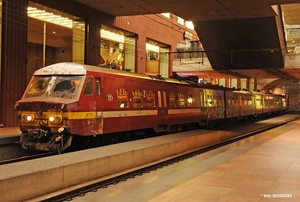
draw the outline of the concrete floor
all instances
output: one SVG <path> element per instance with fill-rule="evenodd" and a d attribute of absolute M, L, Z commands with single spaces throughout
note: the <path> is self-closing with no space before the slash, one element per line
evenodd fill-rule
<path fill-rule="evenodd" d="M 84 196 L 75 198 L 71 201 L 77 202 L 100 201 L 110 202 L 125 201 L 140 202 L 144 201 L 155 202 L 204 202 L 211 201 L 216 202 L 231 201 L 241 202 L 250 201 L 248 202 L 270 201 L 274 202 L 281 201 L 295 202 L 300 200 L 300 121 L 293 122 L 260 134 L 220 148 L 189 159 L 137 177 L 95 192 L 88 193 Z"/>

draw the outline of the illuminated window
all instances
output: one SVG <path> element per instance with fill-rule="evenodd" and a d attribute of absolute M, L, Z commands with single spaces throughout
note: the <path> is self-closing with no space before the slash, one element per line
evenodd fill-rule
<path fill-rule="evenodd" d="M 117 89 L 117 103 L 119 108 L 127 108 L 128 106 L 128 93 L 127 89 Z"/>
<path fill-rule="evenodd" d="M 186 27 L 190 29 L 194 30 L 194 25 L 192 21 L 186 21 Z"/>
<path fill-rule="evenodd" d="M 164 107 L 167 107 L 167 96 L 165 91 L 163 91 L 163 101 Z"/>
<path fill-rule="evenodd" d="M 179 93 L 178 96 L 178 101 L 179 107 L 185 107 L 185 97 L 184 93 Z"/>
<path fill-rule="evenodd" d="M 161 15 L 166 16 L 164 17 L 170 18 L 170 13 L 161 13 Z"/>
<path fill-rule="evenodd" d="M 135 108 L 139 108 L 143 107 L 143 102 L 142 98 L 143 96 L 143 92 L 140 90 L 134 90 L 132 91 L 133 97 L 133 107 Z"/>
<path fill-rule="evenodd" d="M 188 107 L 192 107 L 193 106 L 194 98 L 193 100 L 193 95 L 192 94 L 188 94 L 187 101 L 187 105 Z"/>
<path fill-rule="evenodd" d="M 184 19 L 179 17 L 178 16 L 177 21 L 178 23 L 182 25 L 184 25 Z"/>
<path fill-rule="evenodd" d="M 156 107 L 155 106 L 155 93 L 152 91 L 147 91 L 146 96 L 146 106 L 150 108 Z"/>
<path fill-rule="evenodd" d="M 169 103 L 170 107 L 176 107 L 176 94 L 174 92 L 170 92 L 169 95 Z"/>

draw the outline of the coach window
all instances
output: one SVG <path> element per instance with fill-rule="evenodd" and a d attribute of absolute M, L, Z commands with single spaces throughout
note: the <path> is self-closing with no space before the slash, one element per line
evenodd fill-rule
<path fill-rule="evenodd" d="M 217 96 L 215 94 L 213 97 L 213 106 L 217 106 Z"/>
<path fill-rule="evenodd" d="M 256 106 L 261 106 L 262 104 L 261 96 L 257 96 L 255 100 L 256 100 Z"/>
<path fill-rule="evenodd" d="M 133 107 L 135 108 L 139 108 L 143 107 L 142 99 L 143 95 L 143 92 L 140 90 L 134 90 L 132 91 L 133 99 Z"/>
<path fill-rule="evenodd" d="M 165 91 L 163 91 L 163 101 L 164 107 L 167 107 L 167 96 Z"/>
<path fill-rule="evenodd" d="M 218 96 L 218 106 L 223 106 L 222 97 L 220 96 Z"/>
<path fill-rule="evenodd" d="M 84 91 L 84 94 L 87 95 L 92 95 L 93 93 L 93 87 L 92 78 L 88 78 Z"/>
<path fill-rule="evenodd" d="M 204 101 L 205 96 L 202 90 L 200 93 L 200 106 L 203 107 L 205 106 Z"/>
<path fill-rule="evenodd" d="M 170 107 L 176 107 L 176 94 L 174 92 L 170 92 L 169 97 L 169 103 Z"/>
<path fill-rule="evenodd" d="M 99 78 L 95 78 L 96 90 L 96 95 L 101 95 L 101 79 Z"/>
<path fill-rule="evenodd" d="M 245 98 L 242 98 L 242 102 L 244 106 L 247 106 L 247 100 L 249 99 Z"/>
<path fill-rule="evenodd" d="M 127 108 L 128 106 L 128 93 L 127 89 L 117 89 L 117 99 L 118 107 L 121 108 Z"/>
<path fill-rule="evenodd" d="M 213 106 L 213 104 L 212 95 L 207 95 L 207 106 L 210 106 L 208 107 Z"/>
<path fill-rule="evenodd" d="M 193 105 L 193 99 L 194 101 L 193 96 L 192 94 L 188 94 L 187 102 L 187 106 L 190 107 L 194 106 Z"/>
<path fill-rule="evenodd" d="M 209 95 L 204 94 L 204 106 L 206 107 L 210 106 L 208 104 L 208 101 Z"/>
<path fill-rule="evenodd" d="M 146 106 L 150 108 L 156 107 L 155 106 L 155 93 L 152 91 L 147 91 L 146 94 Z"/>
<path fill-rule="evenodd" d="M 253 104 L 251 96 L 248 101 L 248 105 L 251 106 L 252 106 L 252 102 Z"/>
<path fill-rule="evenodd" d="M 158 91 L 158 106 L 161 107 L 162 107 L 161 93 L 161 91 Z"/>
<path fill-rule="evenodd" d="M 184 93 L 179 93 L 178 96 L 179 107 L 185 107 L 185 97 Z"/>

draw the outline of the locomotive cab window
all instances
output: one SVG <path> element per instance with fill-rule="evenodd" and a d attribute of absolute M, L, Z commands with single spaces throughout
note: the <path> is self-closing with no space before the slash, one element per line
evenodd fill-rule
<path fill-rule="evenodd" d="M 62 98 L 67 99 L 71 99 L 79 95 L 82 76 L 34 76 L 28 85 L 29 86 L 25 94 L 23 95 L 26 97 L 30 97 L 34 96 L 35 97 L 50 96 Z"/>
<path fill-rule="evenodd" d="M 49 82 L 51 78 L 52 77 L 47 76 L 47 77 L 38 76 L 34 76 L 32 80 L 28 86 L 30 86 L 29 87 L 26 93 L 26 97 L 27 97 L 39 94 L 43 94 L 45 93 L 48 86 Z"/>
<path fill-rule="evenodd" d="M 49 86 L 47 88 L 46 92 L 47 96 L 51 95 L 54 97 L 59 97 L 69 99 L 73 98 L 79 94 L 80 90 L 80 85 L 82 77 L 78 76 L 53 76 L 49 82 Z M 51 93 L 52 91 L 53 88 L 53 94 Z"/>
<path fill-rule="evenodd" d="M 127 108 L 128 106 L 128 93 L 127 89 L 117 89 L 117 103 L 119 108 Z"/>
<path fill-rule="evenodd" d="M 84 94 L 87 95 L 92 95 L 93 93 L 93 82 L 92 78 L 88 78 L 88 79 L 86 83 L 85 89 L 84 90 Z"/>

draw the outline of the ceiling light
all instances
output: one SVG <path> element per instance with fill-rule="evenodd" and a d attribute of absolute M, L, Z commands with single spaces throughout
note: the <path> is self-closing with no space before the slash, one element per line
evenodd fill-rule
<path fill-rule="evenodd" d="M 28 17 L 34 18 L 40 20 L 55 24 L 66 27 L 71 28 L 73 28 L 73 20 L 69 19 L 70 18 L 63 17 L 60 15 L 54 14 L 50 12 L 44 11 L 46 10 L 41 10 L 34 7 L 28 7 L 27 9 Z M 83 26 L 79 27 L 84 30 L 84 24 L 81 25 Z"/>

